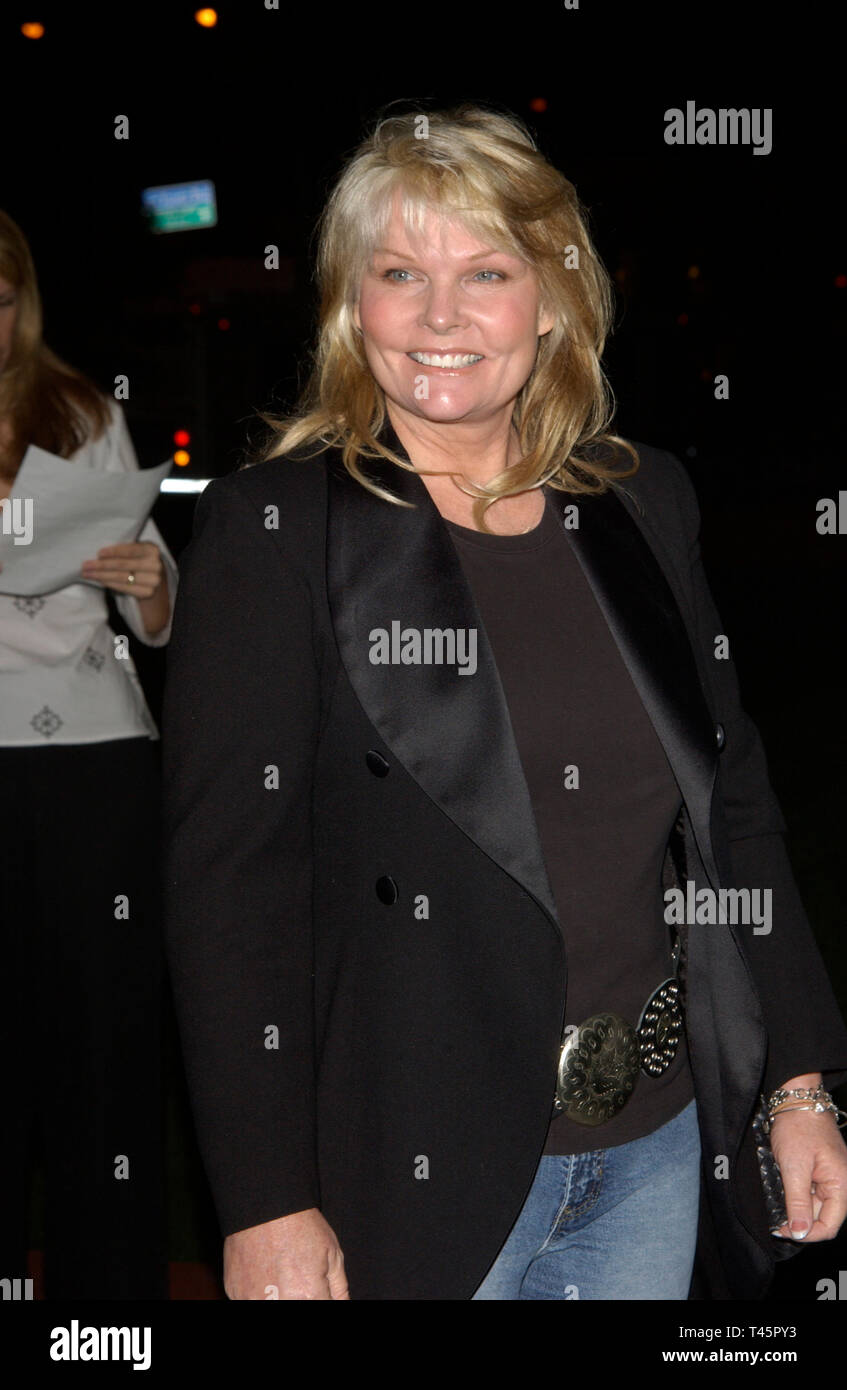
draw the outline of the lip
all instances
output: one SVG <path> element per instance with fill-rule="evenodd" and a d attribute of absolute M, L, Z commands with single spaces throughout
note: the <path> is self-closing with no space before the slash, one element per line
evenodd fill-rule
<path fill-rule="evenodd" d="M 413 349 L 405 355 L 422 371 L 459 375 L 466 373 L 486 359 L 484 355 L 476 353 L 472 350 L 450 349 Z M 417 352 L 423 355 L 456 356 L 477 356 L 479 361 L 464 367 L 448 367 L 428 366 L 415 362 L 410 352 Z"/>

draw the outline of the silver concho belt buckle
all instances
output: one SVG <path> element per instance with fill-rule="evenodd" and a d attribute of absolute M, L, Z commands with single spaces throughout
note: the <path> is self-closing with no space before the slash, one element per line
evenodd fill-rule
<path fill-rule="evenodd" d="M 561 1047 L 553 1112 L 565 1112 L 572 1119 L 584 1125 L 599 1125 L 610 1119 L 623 1108 L 635 1087 L 641 1064 L 641 1049 L 638 1035 L 630 1023 L 614 1013 L 600 1013 L 592 1016 L 571 1033 Z"/>
<path fill-rule="evenodd" d="M 679 982 L 675 977 L 669 977 L 652 994 L 645 1005 L 637 1028 L 642 1054 L 642 1068 L 647 1075 L 660 1076 L 670 1065 L 676 1055 L 683 1027 L 682 994 Z"/>
<path fill-rule="evenodd" d="M 649 1076 L 660 1076 L 671 1064 L 677 1053 L 683 1027 L 681 986 L 675 977 L 669 977 L 648 998 L 636 1028 L 620 1016 L 609 1012 L 593 1015 L 570 1034 L 560 1049 L 553 1109 L 555 1114 L 566 1113 L 570 1119 L 585 1125 L 598 1125 L 606 1122 L 621 1111 L 633 1092 L 640 1070 Z"/>

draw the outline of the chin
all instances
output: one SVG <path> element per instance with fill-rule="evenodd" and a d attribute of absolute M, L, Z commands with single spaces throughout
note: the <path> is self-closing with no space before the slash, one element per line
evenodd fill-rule
<path fill-rule="evenodd" d="M 475 413 L 476 408 L 473 403 L 461 406 L 453 403 L 441 407 L 431 408 L 431 403 L 423 402 L 415 402 L 413 412 L 423 419 L 433 423 L 460 423 Z"/>
<path fill-rule="evenodd" d="M 447 396 L 442 389 L 438 394 L 428 399 L 419 399 L 414 396 L 405 395 L 395 399 L 396 403 L 409 412 L 426 418 L 439 419 L 459 418 L 479 408 L 483 403 L 477 399 L 458 391 Z"/>

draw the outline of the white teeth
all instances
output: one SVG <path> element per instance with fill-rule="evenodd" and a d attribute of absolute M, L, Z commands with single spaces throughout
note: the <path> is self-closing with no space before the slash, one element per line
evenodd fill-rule
<path fill-rule="evenodd" d="M 482 359 L 482 355 L 475 355 L 471 354 L 461 355 L 454 354 L 438 355 L 413 352 L 408 355 L 414 360 L 422 365 L 434 367 L 457 368 L 468 366 Z"/>

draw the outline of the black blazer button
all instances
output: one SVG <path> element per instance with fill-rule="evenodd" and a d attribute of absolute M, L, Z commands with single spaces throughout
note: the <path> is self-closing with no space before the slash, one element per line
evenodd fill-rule
<path fill-rule="evenodd" d="M 389 764 L 383 756 L 375 750 L 369 750 L 366 755 L 366 762 L 368 767 L 373 774 L 379 777 L 383 777 L 387 775 L 390 769 Z"/>
<path fill-rule="evenodd" d="M 717 722 L 716 727 L 716 740 L 719 751 L 722 750 L 725 744 L 725 733 L 723 725 Z"/>
<path fill-rule="evenodd" d="M 377 895 L 380 901 L 387 905 L 391 905 L 396 902 L 399 895 L 399 891 L 395 881 L 389 876 L 382 876 L 377 881 L 375 886 Z"/>

